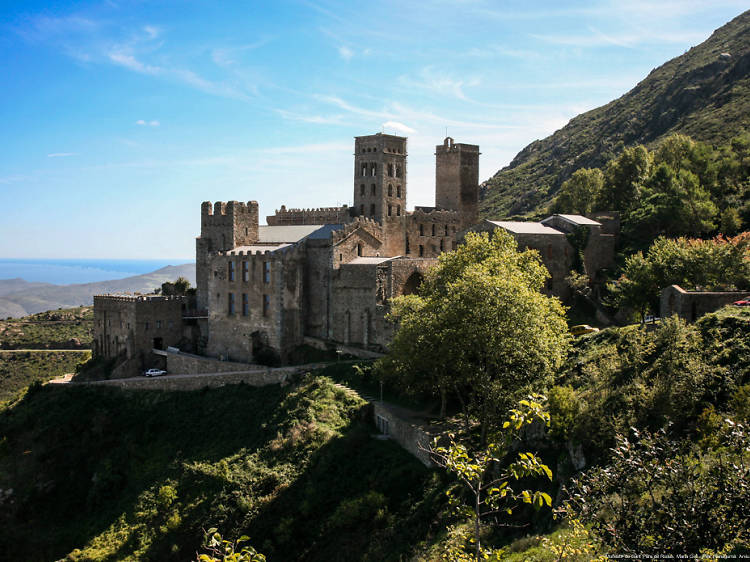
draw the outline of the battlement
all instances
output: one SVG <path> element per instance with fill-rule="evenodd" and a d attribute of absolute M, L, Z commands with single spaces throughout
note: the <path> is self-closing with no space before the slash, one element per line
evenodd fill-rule
<path fill-rule="evenodd" d="M 443 144 L 436 146 L 436 154 L 452 152 L 466 152 L 479 154 L 479 146 L 470 144 L 460 143 L 455 143 L 452 137 L 446 137 Z"/>
<path fill-rule="evenodd" d="M 216 255 L 225 257 L 234 256 L 245 256 L 249 257 L 256 256 L 266 256 L 270 255 L 274 252 L 280 248 L 274 247 L 273 249 L 265 250 L 248 251 L 242 250 L 238 251 L 234 250 L 230 250 L 220 251 L 216 252 Z"/>
<path fill-rule="evenodd" d="M 369 232 L 380 232 L 382 227 L 378 221 L 370 218 L 360 216 L 355 218 L 353 221 L 345 225 L 342 229 L 332 232 L 332 239 L 334 244 L 335 244 L 348 237 L 356 230 L 360 227 L 364 227 Z"/>
<path fill-rule="evenodd" d="M 323 224 L 339 224 L 350 221 L 350 209 L 346 204 L 339 207 L 325 207 L 306 209 L 293 208 L 289 209 L 282 205 L 280 209 L 276 210 L 274 215 L 266 216 L 266 221 L 269 226 L 292 225 Z"/>
<path fill-rule="evenodd" d="M 115 294 L 100 294 L 93 297 L 95 306 L 98 301 L 101 304 L 107 302 L 152 302 L 179 301 L 185 300 L 185 297 L 180 295 L 176 296 L 169 296 L 149 294 L 145 295 Z"/>
<path fill-rule="evenodd" d="M 201 204 L 201 212 L 202 218 L 213 216 L 230 216 L 258 212 L 258 205 L 257 201 L 240 202 L 234 200 L 226 202 L 217 201 L 212 205 L 211 201 L 206 201 Z"/>

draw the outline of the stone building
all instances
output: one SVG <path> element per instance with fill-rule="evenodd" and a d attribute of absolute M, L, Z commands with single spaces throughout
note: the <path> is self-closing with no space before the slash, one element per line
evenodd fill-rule
<path fill-rule="evenodd" d="M 693 322 L 705 314 L 713 312 L 727 305 L 737 301 L 750 298 L 750 292 L 746 291 L 687 291 L 676 285 L 671 285 L 662 289 L 660 296 L 660 316 L 664 318 L 675 315 L 688 322 Z"/>
<path fill-rule="evenodd" d="M 151 349 L 183 343 L 189 348 L 226 361 L 249 362 L 271 356 L 283 362 L 298 345 L 313 341 L 329 345 L 343 344 L 376 351 L 385 349 L 392 336 L 392 326 L 385 320 L 391 298 L 416 291 L 426 271 L 442 252 L 454 249 L 461 231 L 503 228 L 514 235 L 522 247 L 537 248 L 552 274 L 550 292 L 564 296 L 568 287 L 563 283 L 577 254 L 568 237 L 582 227 L 587 233 L 583 257 L 587 271 L 597 271 L 611 262 L 616 217 L 603 222 L 572 215 L 555 215 L 539 223 L 478 220 L 479 146 L 454 142 L 450 137 L 435 148 L 436 166 L 435 206 L 417 206 L 412 212 L 407 212 L 407 138 L 379 133 L 355 138 L 352 206 L 288 209 L 284 206 L 266 218 L 267 225 L 259 225 L 259 207 L 257 201 L 202 203 L 200 235 L 196 240 L 196 306 L 161 298 L 102 296 L 95 298 L 96 354 L 111 357 L 124 352 L 126 357 L 146 357 Z"/>

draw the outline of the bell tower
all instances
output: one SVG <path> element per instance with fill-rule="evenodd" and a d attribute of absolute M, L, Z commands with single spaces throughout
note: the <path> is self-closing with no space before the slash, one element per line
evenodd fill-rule
<path fill-rule="evenodd" d="M 460 219 L 460 228 L 464 229 L 474 225 L 478 222 L 478 209 L 479 145 L 455 143 L 451 137 L 446 137 L 442 145 L 436 145 L 436 208 L 441 209 L 447 209 L 459 211 Z"/>
<path fill-rule="evenodd" d="M 354 213 L 358 216 L 365 216 L 382 223 L 385 217 L 404 216 L 406 208 L 406 193 L 407 177 L 406 172 L 407 138 L 382 133 L 372 135 L 355 137 L 354 180 Z"/>

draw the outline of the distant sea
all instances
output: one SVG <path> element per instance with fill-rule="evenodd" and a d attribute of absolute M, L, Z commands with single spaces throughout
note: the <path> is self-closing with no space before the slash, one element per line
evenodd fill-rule
<path fill-rule="evenodd" d="M 146 260 L 78 259 L 20 259 L 0 258 L 0 279 L 7 279 L 20 278 L 30 282 L 42 282 L 60 285 L 75 284 L 112 280 L 149 273 L 156 270 L 169 265 L 181 265 L 195 261 L 189 258 L 175 259 Z"/>

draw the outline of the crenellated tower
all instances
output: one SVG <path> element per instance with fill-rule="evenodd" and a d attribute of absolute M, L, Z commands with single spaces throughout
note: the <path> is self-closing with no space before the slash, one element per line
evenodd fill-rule
<path fill-rule="evenodd" d="M 240 202 L 236 201 L 222 202 L 217 202 L 212 206 L 211 202 L 206 201 L 201 204 L 201 235 L 196 240 L 196 267 L 197 307 L 202 310 L 208 307 L 208 297 L 207 293 L 210 255 L 214 252 L 231 250 L 239 246 L 251 245 L 258 242 L 259 210 L 257 201 Z"/>
<path fill-rule="evenodd" d="M 373 135 L 355 137 L 354 180 L 354 215 L 363 216 L 382 222 L 385 217 L 403 216 L 406 211 L 406 193 L 407 177 L 406 173 L 407 143 L 406 137 L 378 133 Z"/>
<path fill-rule="evenodd" d="M 460 217 L 460 228 L 464 229 L 474 225 L 478 222 L 478 211 L 479 145 L 455 143 L 451 137 L 446 137 L 443 144 L 436 146 L 436 208 L 441 209 L 458 210 Z"/>

